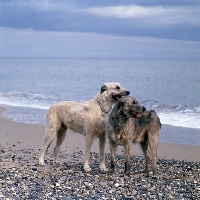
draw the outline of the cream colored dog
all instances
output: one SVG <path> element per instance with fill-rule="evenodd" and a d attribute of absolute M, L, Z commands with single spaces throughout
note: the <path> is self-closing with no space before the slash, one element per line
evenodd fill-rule
<path fill-rule="evenodd" d="M 47 115 L 46 134 L 43 146 L 40 153 L 39 164 L 44 166 L 44 156 L 47 149 L 50 145 L 54 137 L 57 133 L 57 140 L 56 145 L 54 151 L 54 162 L 57 163 L 58 161 L 58 155 L 59 149 L 66 135 L 66 130 L 69 129 L 75 132 L 81 133 L 85 136 L 86 140 L 85 154 L 84 163 L 84 171 L 90 171 L 91 169 L 89 165 L 90 150 L 94 137 L 99 138 L 100 158 L 100 170 L 106 171 L 104 152 L 105 145 L 106 139 L 106 124 L 107 115 L 111 110 L 113 104 L 118 102 L 119 99 L 123 96 L 127 96 L 130 92 L 126 90 L 120 83 L 110 82 L 112 83 L 105 83 L 101 88 L 100 93 L 95 96 L 92 100 L 86 102 L 80 103 L 72 101 L 67 101 L 59 102 L 54 104 L 50 107 Z"/>

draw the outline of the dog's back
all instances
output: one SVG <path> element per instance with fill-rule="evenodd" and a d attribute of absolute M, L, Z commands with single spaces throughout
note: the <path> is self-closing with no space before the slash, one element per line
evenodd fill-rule
<path fill-rule="evenodd" d="M 158 130 L 161 128 L 161 124 L 160 119 L 156 112 L 153 110 L 147 110 L 143 113 L 142 117 L 135 119 L 132 118 L 131 120 L 134 120 L 135 128 L 136 131 L 143 131 L 141 130 L 146 129 L 151 130 L 153 127 L 154 131 L 155 129 Z"/>
<path fill-rule="evenodd" d="M 89 129 L 94 132 L 94 136 L 99 129 L 105 130 L 104 125 L 105 127 L 105 120 L 103 116 L 102 115 L 100 108 L 95 105 L 95 101 L 88 101 L 81 103 L 76 102 L 72 101 L 62 101 L 64 102 L 59 102 L 51 106 L 47 115 L 47 120 L 49 120 L 48 124 L 52 124 L 51 117 L 55 121 L 56 118 L 58 126 L 61 122 L 66 128 L 73 130 L 72 131 L 80 133 L 84 135 L 86 134 L 86 129 L 89 125 L 91 128 Z M 87 127 L 84 126 L 87 125 Z"/>
<path fill-rule="evenodd" d="M 130 118 L 131 123 L 134 128 L 134 131 L 130 134 L 132 134 L 132 142 L 134 143 L 138 143 L 146 141 L 149 141 L 149 139 L 154 138 L 158 138 L 160 133 L 161 125 L 160 119 L 159 118 L 157 114 L 154 110 L 149 110 L 151 111 L 145 111 L 142 116 L 142 117 L 136 119 L 134 118 Z"/>

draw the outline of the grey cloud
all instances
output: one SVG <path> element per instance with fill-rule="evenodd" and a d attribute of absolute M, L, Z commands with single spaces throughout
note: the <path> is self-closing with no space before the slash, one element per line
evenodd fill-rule
<path fill-rule="evenodd" d="M 143 57 L 165 57 L 169 56 L 168 52 L 172 52 L 171 57 L 185 55 L 189 58 L 197 56 L 197 45 L 199 48 L 200 34 L 200 1 L 183 0 L 178 2 L 173 0 L 153 0 L 149 1 L 141 0 L 72 0 L 9 0 L 2 0 L 0 3 L 0 22 L 1 46 L 5 47 L 1 51 L 2 55 L 8 55 L 12 54 L 11 48 L 16 55 L 23 53 L 38 56 L 43 55 L 53 55 L 51 47 L 55 47 L 55 52 L 61 56 L 71 55 L 68 49 L 71 48 L 74 53 L 73 55 L 82 56 L 90 55 L 91 56 L 109 56 Z M 26 38 L 19 43 L 20 33 Z M 11 39 L 4 37 L 6 32 Z M 194 43 L 186 44 L 187 41 L 194 41 Z M 136 48 L 130 47 L 132 45 L 138 46 Z M 14 33 L 17 37 L 15 42 L 14 37 Z M 88 51 L 84 48 L 88 46 Z M 140 41 L 143 37 L 143 42 Z M 177 44 L 177 48 L 172 48 L 176 46 Z M 164 45 L 161 49 L 162 44 Z"/>
<path fill-rule="evenodd" d="M 128 18 L 129 19 L 140 19 L 149 21 L 153 19 L 155 21 L 153 22 L 158 21 L 159 23 L 168 24 L 186 23 L 196 25 L 200 25 L 200 21 L 197 19 L 200 19 L 200 6 L 178 6 L 174 7 L 152 6 L 148 6 L 128 5 L 124 6 L 118 6 L 98 7 L 94 7 L 86 9 L 86 13 L 87 12 L 94 15 L 98 15 L 104 17 L 122 18 L 124 19 Z"/>
<path fill-rule="evenodd" d="M 10 57 L 16 56 L 19 57 L 83 57 L 110 58 L 157 58 L 170 59 L 194 59 L 199 57 L 200 42 L 174 41 L 175 40 L 158 39 L 147 37 L 129 37 L 115 36 L 103 34 L 73 32 L 45 31 L 37 31 L 30 29 L 22 29 L 0 28 L 3 37 L 0 38 L 0 52 L 1 56 Z"/>

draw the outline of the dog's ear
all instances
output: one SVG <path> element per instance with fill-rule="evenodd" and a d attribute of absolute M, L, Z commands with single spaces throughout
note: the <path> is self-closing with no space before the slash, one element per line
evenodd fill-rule
<path fill-rule="evenodd" d="M 105 85 L 104 84 L 101 88 L 100 94 L 101 93 L 102 94 L 106 89 L 107 91 L 107 86 Z"/>
<path fill-rule="evenodd" d="M 118 110 L 124 107 L 124 102 L 120 101 L 119 101 L 117 105 Z"/>

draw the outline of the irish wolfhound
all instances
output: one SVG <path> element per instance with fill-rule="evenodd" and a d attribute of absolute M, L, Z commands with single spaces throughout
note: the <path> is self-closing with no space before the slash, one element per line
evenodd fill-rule
<path fill-rule="evenodd" d="M 161 127 L 161 123 L 158 116 L 154 110 L 148 111 L 144 107 L 139 105 L 137 100 L 132 97 L 125 97 L 119 101 L 115 106 L 109 115 L 107 125 L 107 133 L 109 140 L 111 155 L 111 171 L 114 172 L 115 164 L 116 149 L 118 145 L 124 146 L 125 154 L 125 174 L 130 174 L 130 158 L 132 143 L 139 143 L 144 153 L 146 164 L 145 172 L 149 172 L 149 166 L 152 159 L 152 169 L 154 174 L 156 170 L 157 158 L 157 147 L 158 139 Z M 149 159 L 151 154 L 151 160 Z"/>
<path fill-rule="evenodd" d="M 106 137 L 106 127 L 105 123 L 107 118 L 107 114 L 112 110 L 112 105 L 116 103 L 122 96 L 127 96 L 130 92 L 125 89 L 120 83 L 110 82 L 112 83 L 105 83 L 101 88 L 100 93 L 95 96 L 92 100 L 86 102 L 80 103 L 72 101 L 68 101 L 60 102 L 54 104 L 50 107 L 47 115 L 46 134 L 43 146 L 40 153 L 39 164 L 44 166 L 44 156 L 47 149 L 51 143 L 54 137 L 57 133 L 57 140 L 56 145 L 54 151 L 54 162 L 57 163 L 58 161 L 58 155 L 59 149 L 66 135 L 66 130 L 69 129 L 75 132 L 81 133 L 85 136 L 86 140 L 85 154 L 84 161 L 84 171 L 90 171 L 91 169 L 89 165 L 89 159 L 92 142 L 95 137 L 99 138 L 100 160 L 100 169 L 105 171 L 106 170 L 104 154 L 105 141 Z"/>

